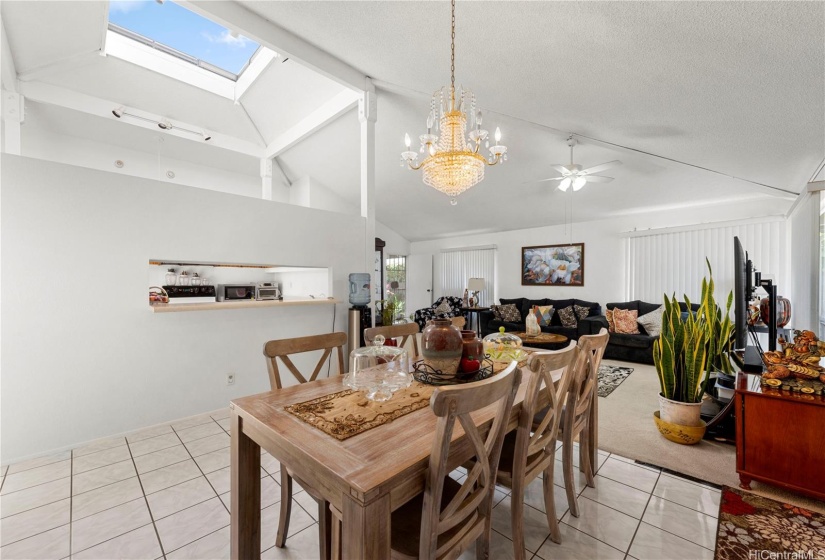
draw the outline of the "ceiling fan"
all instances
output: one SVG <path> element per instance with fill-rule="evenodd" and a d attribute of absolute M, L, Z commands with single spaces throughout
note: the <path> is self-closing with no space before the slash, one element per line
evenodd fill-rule
<path fill-rule="evenodd" d="M 571 163 L 566 165 L 558 164 L 551 165 L 551 167 L 557 170 L 561 175 L 557 177 L 547 178 L 536 182 L 557 181 L 561 181 L 558 187 L 560 190 L 565 191 L 572 185 L 574 191 L 578 191 L 588 182 L 597 182 L 606 183 L 612 181 L 613 178 L 594 174 L 622 164 L 620 160 L 615 160 L 585 169 L 580 165 L 573 163 L 573 149 L 577 142 L 573 136 L 569 136 L 567 143 L 570 148 L 571 156 Z"/>

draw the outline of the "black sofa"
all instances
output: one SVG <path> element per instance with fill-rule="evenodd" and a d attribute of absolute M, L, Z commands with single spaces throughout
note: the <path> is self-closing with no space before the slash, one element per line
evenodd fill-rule
<path fill-rule="evenodd" d="M 525 321 L 528 313 L 532 310 L 532 306 L 543 306 L 552 305 L 555 309 L 549 326 L 541 326 L 542 331 L 566 336 L 570 339 L 575 340 L 582 334 L 590 334 L 590 330 L 583 330 L 585 327 L 589 329 L 589 325 L 582 326 L 583 321 L 579 321 L 576 328 L 568 328 L 563 326 L 557 312 L 558 310 L 574 305 L 590 307 L 588 318 L 601 316 L 601 306 L 597 303 L 574 299 L 541 299 L 533 300 L 526 298 L 520 298 L 510 299 L 500 298 L 501 305 L 514 304 L 520 311 L 521 319 L 519 323 L 504 322 L 497 319 L 492 311 L 479 312 L 479 320 L 482 336 L 499 331 L 500 327 L 504 326 L 506 331 L 512 332 L 525 331 L 526 327 Z"/>
<path fill-rule="evenodd" d="M 605 350 L 604 358 L 642 363 L 653 364 L 653 342 L 659 337 L 649 335 L 642 326 L 637 324 L 640 334 L 610 333 L 608 345 Z M 650 303 L 636 300 L 628 302 L 606 303 L 606 309 L 611 310 L 616 308 L 627 310 L 636 310 L 639 318 L 661 307 L 662 303 Z M 587 334 L 596 334 L 603 328 L 608 329 L 608 321 L 604 315 L 589 317 L 579 322 L 580 335 Z M 691 310 L 695 312 L 699 309 L 699 304 L 691 304 Z M 678 302 L 683 313 L 687 310 L 684 302 Z"/>

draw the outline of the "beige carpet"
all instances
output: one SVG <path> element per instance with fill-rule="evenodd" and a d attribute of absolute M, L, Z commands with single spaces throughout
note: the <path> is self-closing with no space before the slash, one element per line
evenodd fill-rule
<path fill-rule="evenodd" d="M 615 391 L 605 398 L 599 398 L 599 448 L 603 450 L 636 460 L 665 468 L 716 484 L 738 487 L 739 481 L 736 471 L 736 450 L 734 445 L 704 440 L 693 446 L 680 445 L 667 440 L 658 432 L 653 419 L 653 412 L 658 409 L 659 387 L 655 367 L 648 365 L 606 360 L 603 364 L 633 367 L 634 371 Z M 753 492 L 782 501 L 786 501 L 825 513 L 825 503 L 799 496 L 769 485 L 753 482 Z"/>

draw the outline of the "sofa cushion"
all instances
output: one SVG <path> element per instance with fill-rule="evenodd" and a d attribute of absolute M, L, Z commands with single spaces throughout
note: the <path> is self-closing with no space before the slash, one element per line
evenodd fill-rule
<path fill-rule="evenodd" d="M 577 304 L 573 306 L 574 310 L 577 320 L 582 320 L 590 315 L 590 307 L 586 306 L 582 306 Z"/>
<path fill-rule="evenodd" d="M 563 327 L 570 328 L 575 328 L 578 322 L 575 312 L 573 305 L 566 307 L 558 310 L 558 314 Z"/>
<path fill-rule="evenodd" d="M 532 312 L 534 306 L 544 306 L 549 305 L 549 300 L 545 299 L 539 299 L 533 300 L 524 298 L 522 301 L 521 308 L 520 307 L 522 321 L 526 321 L 527 315 Z"/>
<path fill-rule="evenodd" d="M 569 339 L 577 339 L 577 330 L 574 328 L 569 328 L 558 326 L 550 326 L 548 327 L 541 327 L 542 332 L 557 334 L 565 336 Z"/>
<path fill-rule="evenodd" d="M 547 304 L 552 306 L 557 310 L 553 317 L 551 321 L 551 326 L 563 326 L 561 319 L 559 316 L 559 310 L 572 306 L 576 303 L 574 299 L 569 299 L 557 300 L 549 299 Z"/>
<path fill-rule="evenodd" d="M 589 314 L 586 316 L 598 316 L 602 314 L 601 307 L 599 303 L 595 302 L 590 302 L 582 300 L 575 299 L 573 304 L 578 306 L 589 307 Z"/>
<path fill-rule="evenodd" d="M 634 335 L 619 333 L 610 333 L 609 343 L 612 345 L 640 348 L 648 348 L 652 347 L 653 343 L 658 337 L 654 337 L 647 335 Z"/>
<path fill-rule="evenodd" d="M 449 313 L 453 310 L 449 302 L 445 298 L 434 310 L 436 314 L 444 314 Z"/>
<path fill-rule="evenodd" d="M 638 303 L 638 314 L 640 318 L 645 315 L 646 315 L 660 308 L 664 304 L 660 303 L 651 303 L 640 301 Z"/>
<path fill-rule="evenodd" d="M 500 298 L 499 300 L 501 305 L 511 304 L 515 304 L 516 308 L 520 310 L 522 306 L 522 301 L 526 298 L 520 297 L 522 298 L 516 298 L 510 299 Z"/>
<path fill-rule="evenodd" d="M 521 316 L 520 311 L 516 308 L 514 304 L 505 304 L 498 306 L 494 306 L 494 311 L 499 319 L 504 322 L 521 322 Z"/>
<path fill-rule="evenodd" d="M 533 307 L 532 312 L 535 316 L 540 327 L 543 326 L 550 326 L 552 318 L 555 311 L 554 307 L 551 305 L 544 305 L 538 306 L 538 305 Z"/>
<path fill-rule="evenodd" d="M 623 302 L 607 303 L 606 305 L 607 309 L 614 309 L 635 310 L 639 311 L 639 300 L 635 300 L 628 302 Z"/>
<path fill-rule="evenodd" d="M 613 319 L 615 331 L 616 333 L 627 334 L 639 334 L 637 321 L 638 315 L 638 310 L 631 310 L 613 309 Z"/>
<path fill-rule="evenodd" d="M 638 318 L 637 321 L 640 327 L 640 331 L 643 334 L 647 334 L 651 336 L 659 336 L 662 328 L 662 320 L 664 309 L 664 305 L 662 305 L 650 312 Z"/>

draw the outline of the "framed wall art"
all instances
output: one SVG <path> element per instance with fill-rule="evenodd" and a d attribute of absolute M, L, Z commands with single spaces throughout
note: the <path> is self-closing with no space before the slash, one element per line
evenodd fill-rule
<path fill-rule="evenodd" d="M 584 243 L 569 244 L 522 247 L 522 285 L 541 286 L 553 285 L 574 286 L 584 286 Z"/>

